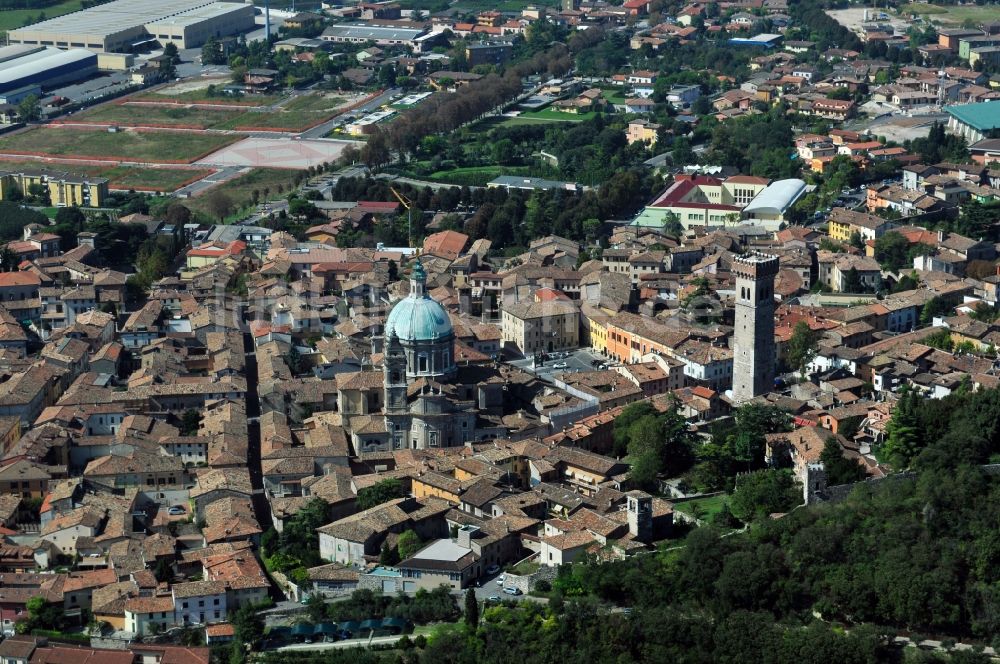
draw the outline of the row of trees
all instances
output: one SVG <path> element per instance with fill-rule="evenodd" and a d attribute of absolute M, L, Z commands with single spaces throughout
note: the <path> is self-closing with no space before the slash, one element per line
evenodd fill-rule
<path fill-rule="evenodd" d="M 662 178 L 639 170 L 626 170 L 612 174 L 600 187 L 580 193 L 562 190 L 510 191 L 500 188 L 455 188 L 437 190 L 405 188 L 403 192 L 405 196 L 417 195 L 412 213 L 415 237 L 421 237 L 424 227 L 423 210 L 454 211 L 460 214 L 445 222 L 444 227 L 464 232 L 474 239 L 489 237 L 497 247 L 505 247 L 512 252 L 522 251 L 532 239 L 552 233 L 585 243 L 592 243 L 607 232 L 600 220 L 624 218 L 636 212 L 653 193 L 662 187 Z M 342 200 L 371 200 L 394 201 L 394 196 L 386 183 L 371 179 L 340 178 L 334 192 L 335 198 Z M 369 238 L 350 233 L 342 238 L 352 246 L 372 244 L 375 240 L 390 242 L 406 238 L 406 215 L 375 225 Z M 467 207 L 479 208 L 467 219 L 462 214 Z"/>
<path fill-rule="evenodd" d="M 487 116 L 523 93 L 522 80 L 532 74 L 543 73 L 553 76 L 562 76 L 572 67 L 571 48 L 583 48 L 604 37 L 598 29 L 581 41 L 571 40 L 569 46 L 544 42 L 539 34 L 530 34 L 516 54 L 524 58 L 507 67 L 502 74 L 492 73 L 452 93 L 440 93 L 433 95 L 423 103 L 405 112 L 386 129 L 382 137 L 379 131 L 368 140 L 382 141 L 393 151 L 413 153 L 425 136 L 447 133 L 465 124 Z"/>

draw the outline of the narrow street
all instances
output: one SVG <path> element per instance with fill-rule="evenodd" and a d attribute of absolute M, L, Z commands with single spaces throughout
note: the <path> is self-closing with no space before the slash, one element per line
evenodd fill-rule
<path fill-rule="evenodd" d="M 261 463 L 261 440 L 259 420 L 260 412 L 260 403 L 257 391 L 258 387 L 257 361 L 252 336 L 249 332 L 244 332 L 243 337 L 245 354 L 246 352 L 245 369 L 247 386 L 246 403 L 246 409 L 248 420 L 248 449 L 247 462 L 253 490 L 253 504 L 260 523 L 265 529 L 272 524 L 270 507 L 264 492 Z"/>

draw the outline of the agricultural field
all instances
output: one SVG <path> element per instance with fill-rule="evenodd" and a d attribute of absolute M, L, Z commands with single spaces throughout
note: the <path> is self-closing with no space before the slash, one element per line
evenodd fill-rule
<path fill-rule="evenodd" d="M 205 129 L 238 117 L 244 113 L 244 109 L 229 109 L 203 108 L 184 106 L 163 106 L 120 104 L 113 103 L 102 105 L 96 108 L 82 112 L 70 117 L 69 121 L 76 123 L 91 123 L 124 126 L 154 126 Z"/>
<path fill-rule="evenodd" d="M 106 166 L 69 164 L 65 165 L 25 160 L 0 160 L 0 171 L 41 170 L 64 171 L 83 175 L 108 178 L 110 189 L 132 189 L 170 193 L 193 180 L 203 178 L 213 172 L 209 169 L 197 168 L 151 168 L 120 166 Z"/>
<path fill-rule="evenodd" d="M 19 153 L 35 155 L 86 159 L 159 163 L 190 163 L 209 153 L 241 139 L 240 135 L 215 134 L 192 132 L 126 131 L 110 132 L 105 130 L 62 127 L 39 127 L 0 138 L 0 153 Z"/>
<path fill-rule="evenodd" d="M 233 201 L 235 213 L 252 205 L 252 191 L 257 190 L 261 200 L 269 200 L 282 197 L 282 193 L 289 191 L 293 188 L 297 171 L 284 169 L 264 168 L 256 168 L 246 174 L 223 183 L 206 191 L 201 195 L 184 201 L 184 205 L 193 211 L 211 216 L 208 200 L 214 192 L 223 192 Z"/>
<path fill-rule="evenodd" d="M 28 21 L 35 22 L 41 12 L 44 12 L 46 18 L 54 18 L 61 15 L 80 10 L 82 6 L 81 0 L 66 0 L 50 6 L 38 9 L 21 9 L 0 11 L 0 31 L 7 31 L 23 27 Z"/>

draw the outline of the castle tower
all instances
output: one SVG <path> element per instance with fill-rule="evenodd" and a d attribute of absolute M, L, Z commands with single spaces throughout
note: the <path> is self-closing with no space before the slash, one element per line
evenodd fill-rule
<path fill-rule="evenodd" d="M 828 485 L 828 480 L 823 463 L 812 463 L 806 465 L 803 480 L 803 495 L 804 503 L 808 505 L 816 503 L 820 500 L 819 494 L 825 491 Z"/>
<path fill-rule="evenodd" d="M 627 518 L 630 536 L 641 542 L 650 542 L 653 537 L 653 524 L 652 497 L 645 492 L 634 490 L 627 493 Z"/>
<path fill-rule="evenodd" d="M 779 258 L 754 252 L 735 259 L 731 270 L 735 276 L 736 305 L 735 312 L 733 381 L 733 401 L 738 404 L 773 390 L 775 371 L 774 281 L 779 267 Z"/>

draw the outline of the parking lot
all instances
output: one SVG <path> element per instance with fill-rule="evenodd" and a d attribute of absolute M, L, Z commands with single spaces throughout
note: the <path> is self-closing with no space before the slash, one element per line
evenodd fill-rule
<path fill-rule="evenodd" d="M 547 359 L 536 364 L 533 358 L 518 359 L 510 361 L 510 364 L 535 375 L 543 381 L 551 382 L 554 374 L 570 372 L 591 371 L 598 369 L 600 365 L 605 364 L 610 367 L 618 363 L 589 349 L 580 349 L 566 352 L 564 357 L 562 352 L 550 354 Z"/>

